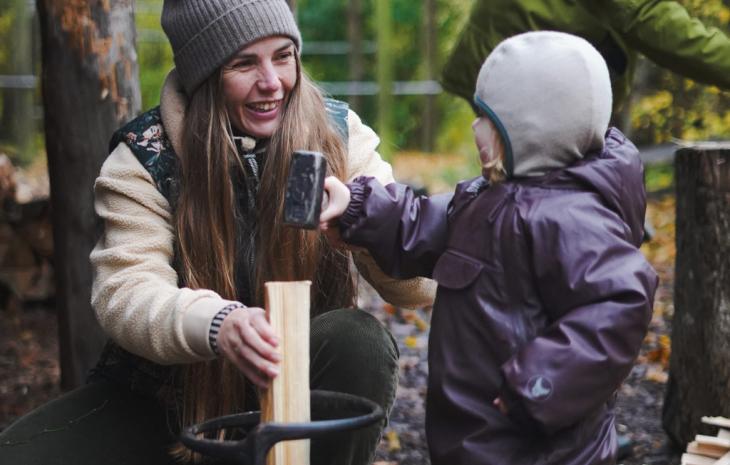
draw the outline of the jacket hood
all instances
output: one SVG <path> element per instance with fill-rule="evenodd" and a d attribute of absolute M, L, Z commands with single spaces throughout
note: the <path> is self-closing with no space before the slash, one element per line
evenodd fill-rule
<path fill-rule="evenodd" d="M 168 74 L 165 80 L 161 91 L 160 100 L 160 111 L 163 124 L 166 133 L 176 153 L 181 153 L 183 124 L 186 109 L 188 101 L 184 88 L 175 69 L 173 69 Z"/>
<path fill-rule="evenodd" d="M 611 113 L 612 97 L 608 67 L 598 51 L 587 40 L 568 34 L 542 30 L 518 35 L 501 42 L 488 57 L 480 70 L 476 86 L 475 103 L 485 116 L 491 119 L 501 134 L 505 147 L 505 166 L 509 177 L 528 177 L 541 176 L 552 170 L 567 167 L 589 153 L 601 150 Z"/>
<path fill-rule="evenodd" d="M 618 214 L 631 230 L 632 243 L 637 247 L 641 245 L 644 233 L 644 223 L 646 207 L 646 196 L 644 182 L 643 166 L 640 160 L 638 149 L 617 128 L 610 128 L 606 134 L 604 150 L 598 156 L 588 158 L 562 171 L 560 178 L 576 181 L 600 195 L 605 205 Z"/>

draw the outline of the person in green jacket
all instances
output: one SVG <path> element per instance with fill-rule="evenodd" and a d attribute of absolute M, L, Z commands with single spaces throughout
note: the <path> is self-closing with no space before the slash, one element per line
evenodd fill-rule
<path fill-rule="evenodd" d="M 641 53 L 660 66 L 702 83 L 730 90 L 730 38 L 717 28 L 709 27 L 690 15 L 684 7 L 676 1 L 654 0 L 475 0 L 467 23 L 456 43 L 444 68 L 442 82 L 444 89 L 471 102 L 479 69 L 486 57 L 497 44 L 507 37 L 532 30 L 552 30 L 566 32 L 583 37 L 598 49 L 608 64 L 614 93 L 614 108 L 618 109 L 626 98 L 632 82 L 637 55 Z"/>

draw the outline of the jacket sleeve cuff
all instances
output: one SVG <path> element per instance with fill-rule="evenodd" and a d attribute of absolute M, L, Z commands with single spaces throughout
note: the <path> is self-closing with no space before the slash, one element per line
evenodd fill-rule
<path fill-rule="evenodd" d="M 225 306 L 214 316 L 209 329 L 208 338 L 210 347 L 216 355 L 221 355 L 218 346 L 218 337 L 222 323 L 229 314 L 235 310 L 246 308 L 246 306 L 239 302 L 235 302 Z"/>
<path fill-rule="evenodd" d="M 365 200 L 370 195 L 371 189 L 367 182 L 375 178 L 362 176 L 355 179 L 347 185 L 350 191 L 350 202 L 346 210 L 341 216 L 339 220 L 339 224 L 342 229 L 348 229 L 354 225 L 363 214 Z"/>
<path fill-rule="evenodd" d="M 214 317 L 225 307 L 231 304 L 237 304 L 237 302 L 225 300 L 215 297 L 206 297 L 198 300 L 183 314 L 182 323 L 183 334 L 187 343 L 196 354 L 211 359 L 217 355 L 211 346 L 209 340 L 209 334 Z"/>

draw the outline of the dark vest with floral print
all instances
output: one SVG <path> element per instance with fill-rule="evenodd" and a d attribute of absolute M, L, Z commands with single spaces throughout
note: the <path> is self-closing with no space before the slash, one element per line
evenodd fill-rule
<path fill-rule="evenodd" d="M 115 132 L 110 142 L 109 149 L 111 153 L 120 143 L 125 143 L 145 169 L 149 172 L 156 187 L 174 211 L 179 190 L 179 160 L 164 129 L 159 106 L 144 113 Z M 91 380 L 101 378 L 110 379 L 128 386 L 132 390 L 139 393 L 164 398 L 167 403 L 179 401 L 181 394 L 177 388 L 177 371 L 175 366 L 163 366 L 128 352 L 110 340 L 107 344 L 98 363 L 89 376 Z M 325 99 L 325 107 L 332 125 L 338 131 L 346 146 L 349 138 L 347 117 L 349 108 L 347 103 L 331 99 Z M 238 153 L 243 157 L 247 154 Z"/>

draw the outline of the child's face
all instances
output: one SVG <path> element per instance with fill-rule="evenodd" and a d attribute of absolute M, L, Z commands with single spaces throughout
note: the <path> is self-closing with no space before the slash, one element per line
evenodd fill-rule
<path fill-rule="evenodd" d="M 494 161 L 499 160 L 502 155 L 502 151 L 499 134 L 491 120 L 484 116 L 479 116 L 474 121 L 472 125 L 476 145 L 478 149 L 482 166 L 492 165 Z"/>

